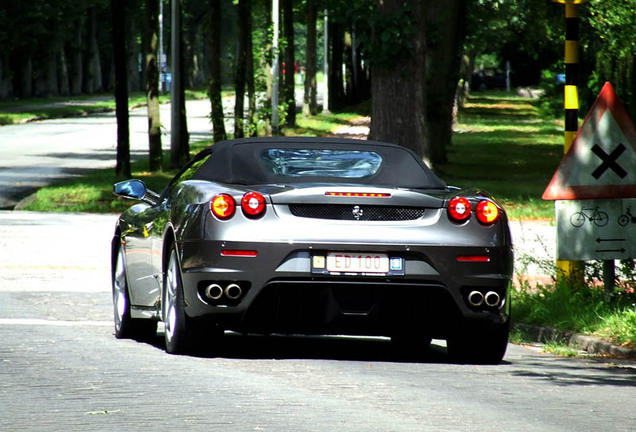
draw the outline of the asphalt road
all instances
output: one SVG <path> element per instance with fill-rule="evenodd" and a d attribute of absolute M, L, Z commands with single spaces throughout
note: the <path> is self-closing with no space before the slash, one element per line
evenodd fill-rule
<path fill-rule="evenodd" d="M 38 121 L 20 125 L 0 126 L 0 209 L 11 209 L 21 200 L 43 186 L 70 177 L 84 174 L 92 169 L 114 167 L 116 159 L 116 137 L 117 131 L 115 114 L 111 112 L 83 117 L 76 117 Z M 191 142 L 211 138 L 211 127 L 209 119 L 210 103 L 206 100 L 187 101 L 188 130 Z M 148 133 L 147 112 L 145 108 L 130 110 L 129 119 L 131 158 L 140 157 L 148 154 Z M 163 126 L 163 148 L 170 149 L 170 105 L 161 105 L 161 117 Z"/>
<path fill-rule="evenodd" d="M 216 430 L 223 431 L 493 431 L 635 431 L 636 369 L 633 364 L 591 359 L 556 358 L 533 347 L 510 345 L 504 363 L 495 367 L 450 364 L 443 342 L 435 340 L 432 348 L 410 357 L 394 352 L 389 342 L 382 339 L 251 337 L 232 335 L 210 355 L 174 356 L 164 353 L 160 333 L 157 339 L 146 343 L 114 339 L 113 331 L 108 248 L 116 216 L 0 212 L 0 430 L 14 431 Z"/>

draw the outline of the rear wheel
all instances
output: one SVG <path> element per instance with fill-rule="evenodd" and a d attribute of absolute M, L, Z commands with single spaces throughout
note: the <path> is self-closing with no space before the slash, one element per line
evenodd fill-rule
<path fill-rule="evenodd" d="M 164 279 L 164 285 L 162 303 L 162 315 L 165 326 L 165 343 L 167 352 L 173 354 L 179 354 L 184 352 L 188 349 L 189 343 L 188 321 L 184 309 L 184 305 L 183 292 L 179 264 L 175 248 L 173 248 L 170 254 L 166 270 L 166 275 Z"/>
<path fill-rule="evenodd" d="M 112 284 L 113 306 L 114 310 L 115 337 L 119 339 L 131 338 L 138 339 L 148 339 L 154 336 L 156 332 L 156 322 L 152 320 L 140 319 L 135 319 L 131 318 L 131 307 L 125 265 L 125 257 L 123 248 L 120 246 L 117 252 L 116 261 Z"/>
<path fill-rule="evenodd" d="M 466 326 L 447 340 L 447 346 L 449 354 L 452 360 L 459 363 L 474 364 L 497 364 L 501 362 L 505 354 L 508 345 L 510 322 L 503 324 L 477 325 Z"/>

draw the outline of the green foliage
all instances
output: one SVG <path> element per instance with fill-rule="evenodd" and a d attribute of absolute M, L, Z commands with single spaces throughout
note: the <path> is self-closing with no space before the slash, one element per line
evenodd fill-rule
<path fill-rule="evenodd" d="M 540 111 L 542 116 L 556 118 L 563 117 L 564 109 L 564 84 L 558 81 L 557 76 L 564 71 L 562 67 L 555 67 L 542 71 L 541 75 L 540 88 L 544 91 L 540 98 Z M 562 66 L 561 61 L 558 65 Z"/>
<path fill-rule="evenodd" d="M 513 292 L 512 302 L 513 306 L 513 321 L 542 326 L 551 326 L 563 331 L 570 331 L 598 336 L 623 346 L 636 347 L 636 295 L 631 291 L 624 291 L 618 294 L 610 300 L 606 300 L 603 289 L 597 285 L 574 288 L 564 281 L 550 285 L 538 285 L 531 287 L 526 283 Z"/>
<path fill-rule="evenodd" d="M 449 163 L 435 166 L 435 170 L 447 183 L 461 187 L 478 186 L 493 194 L 504 206 L 511 218 L 529 218 L 552 219 L 554 212 L 552 203 L 541 200 L 541 195 L 552 177 L 562 157 L 562 136 L 560 128 L 553 117 L 543 118 L 539 115 L 537 99 L 526 98 L 501 92 L 485 92 L 472 96 L 458 116 L 459 121 L 448 151 Z"/>
<path fill-rule="evenodd" d="M 633 2 L 622 0 L 606 0 L 587 3 L 581 7 L 581 80 L 580 103 L 584 113 L 591 106 L 601 88 L 606 81 L 611 82 L 619 97 L 632 118 L 636 118 L 636 71 L 634 67 L 634 60 L 636 56 L 636 40 L 633 36 L 636 32 L 636 22 Z"/>
<path fill-rule="evenodd" d="M 418 18 L 414 10 L 413 2 L 406 1 L 392 11 L 387 8 L 370 10 L 367 17 L 368 33 L 361 32 L 358 36 L 362 44 L 368 47 L 366 54 L 371 65 L 381 70 L 393 69 L 397 65 L 416 57 L 419 28 Z"/>
<path fill-rule="evenodd" d="M 526 281 L 520 280 L 512 298 L 513 310 L 513 321 L 520 323 L 554 327 L 563 332 L 570 332 L 594 335 L 620 345 L 636 349 L 636 260 L 630 259 L 619 262 L 614 291 L 609 297 L 602 284 L 602 262 L 587 262 L 585 267 L 584 286 L 573 286 L 567 279 L 554 277 L 551 283 L 531 285 Z M 531 264 L 549 274 L 557 275 L 557 269 L 553 262 L 532 256 L 517 256 L 516 260 L 522 274 L 525 267 Z"/>

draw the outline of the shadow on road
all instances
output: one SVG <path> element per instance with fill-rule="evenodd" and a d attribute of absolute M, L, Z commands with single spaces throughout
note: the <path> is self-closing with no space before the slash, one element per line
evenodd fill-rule
<path fill-rule="evenodd" d="M 446 348 L 436 344 L 416 346 L 417 341 L 408 347 L 394 344 L 387 338 L 335 336 L 275 335 L 243 335 L 227 331 L 222 338 L 215 339 L 207 343 L 202 342 L 195 345 L 188 355 L 201 358 L 254 359 L 299 360 L 328 360 L 351 361 L 396 362 L 411 363 L 450 363 Z M 165 348 L 162 331 L 160 330 L 155 338 L 146 342 L 161 350 Z"/>

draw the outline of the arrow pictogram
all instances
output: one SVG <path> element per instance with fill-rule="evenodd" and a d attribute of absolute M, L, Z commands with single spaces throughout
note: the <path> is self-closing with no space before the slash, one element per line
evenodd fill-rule
<path fill-rule="evenodd" d="M 606 242 L 615 242 L 626 241 L 626 239 L 611 239 L 597 238 L 596 241 L 597 243 Z"/>
<path fill-rule="evenodd" d="M 623 248 L 619 249 L 608 249 L 596 250 L 596 252 L 600 253 L 617 252 L 624 253 L 627 251 Z"/>

